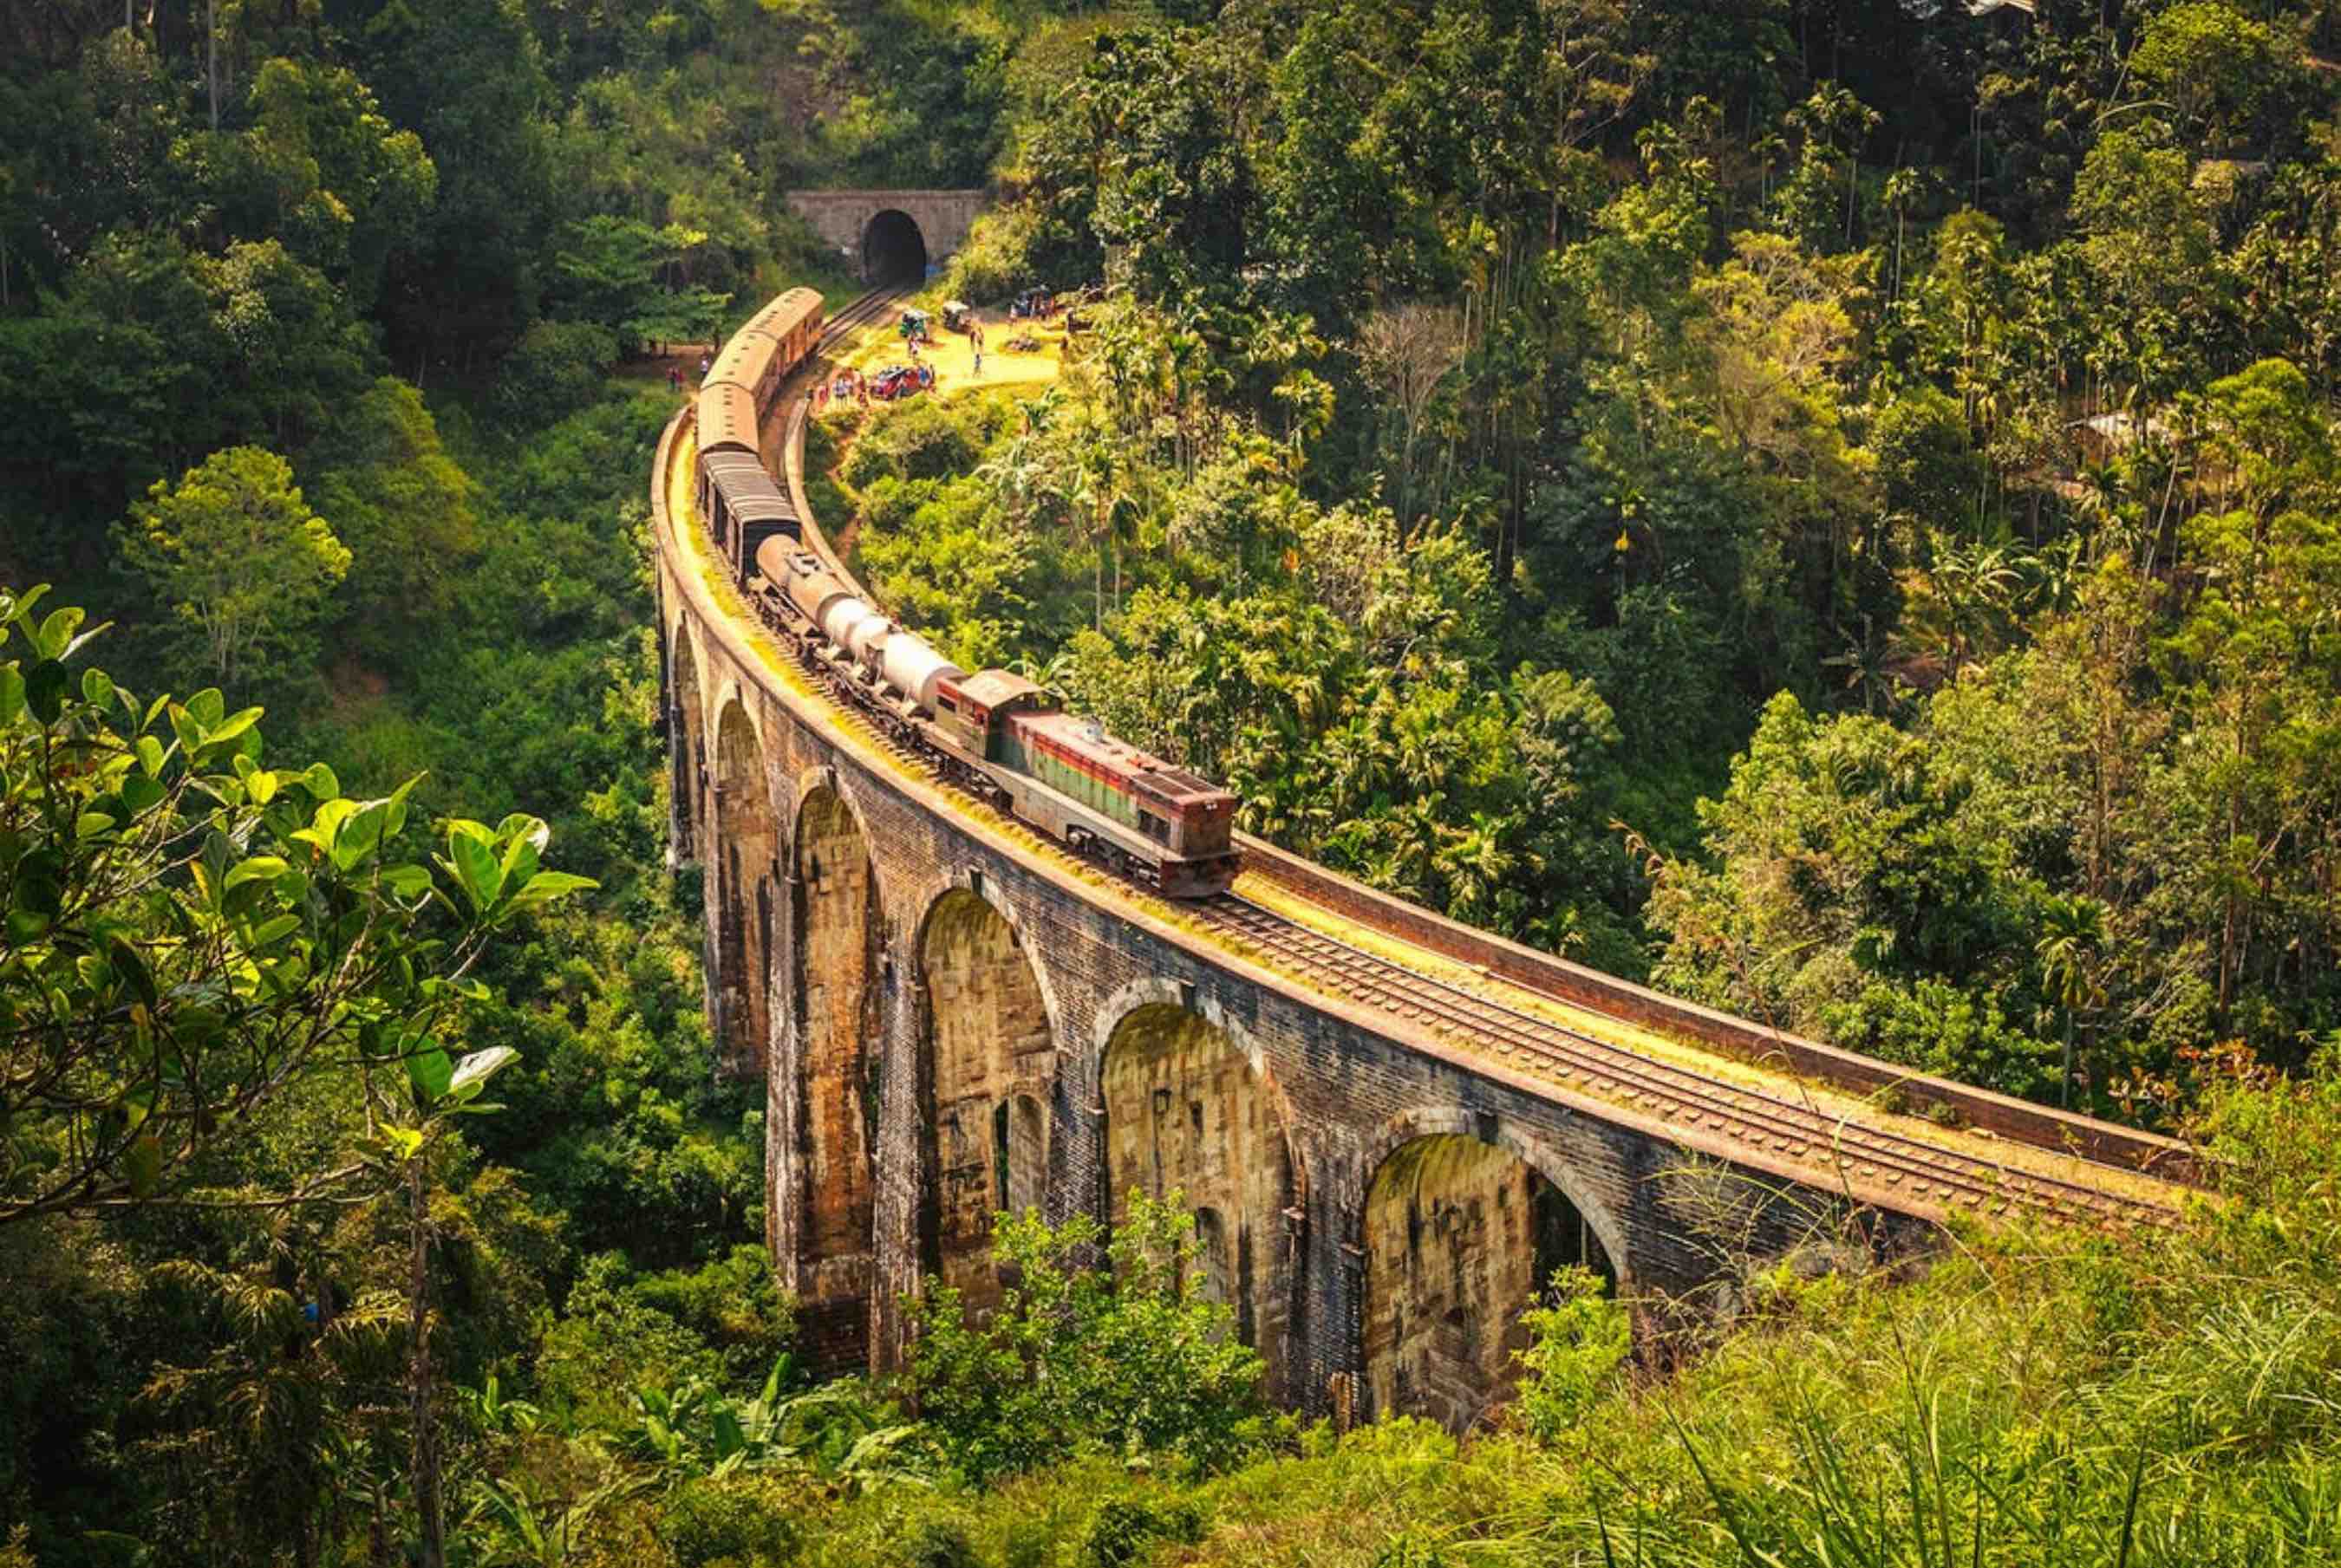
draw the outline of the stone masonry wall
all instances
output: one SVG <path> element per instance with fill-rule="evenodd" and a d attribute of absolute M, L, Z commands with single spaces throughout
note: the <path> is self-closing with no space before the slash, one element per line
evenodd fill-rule
<path fill-rule="evenodd" d="M 1011 1161 L 1030 1166 L 1036 1139 L 1046 1165 L 1040 1205 L 1052 1220 L 1081 1210 L 1108 1217 L 1110 1099 L 1161 1087 L 1203 1102 L 1205 1145 L 1164 1144 L 1166 1163 L 1225 1194 L 1221 1223 L 1250 1229 L 1254 1321 L 1279 1340 L 1285 1394 L 1302 1410 L 1364 1413 L 1366 1275 L 1378 1239 L 1366 1226 L 1367 1193 L 1386 1159 L 1420 1137 L 1466 1137 L 1504 1151 L 1567 1196 L 1629 1291 L 1690 1291 L 1728 1268 L 1735 1255 L 1786 1248 L 1831 1211 L 1830 1200 L 1692 1159 L 1676 1146 L 1572 1107 L 1563 1093 L 1394 1035 L 1177 929 L 1133 917 L 1050 861 L 1008 852 L 918 783 L 839 744 L 819 710 L 762 663 L 699 580 L 662 550 L 659 582 L 673 694 L 682 670 L 700 695 L 696 712 L 676 701 L 675 756 L 693 758 L 713 716 L 736 697 L 754 731 L 783 864 L 802 868 L 804 844 L 833 832 L 834 816 L 800 813 L 814 789 L 832 790 L 860 828 L 870 854 L 869 938 L 859 969 L 810 924 L 802 868 L 782 888 L 792 907 L 775 920 L 774 985 L 806 991 L 773 998 L 768 1077 L 768 1230 L 800 1290 L 822 1274 L 805 1240 L 832 1236 L 860 1198 L 842 1199 L 817 1125 L 842 1125 L 830 1067 L 843 1019 L 872 1052 L 862 1102 L 876 1108 L 869 1254 L 845 1270 L 867 1285 L 862 1355 L 882 1370 L 900 1356 L 905 1309 L 933 1255 L 963 1281 L 980 1276 L 979 1255 L 938 1245 L 964 1237 L 977 1208 L 996 1199 L 997 1107 L 1008 1104 Z M 1199 1060 L 1132 1065 L 1110 1092 L 1105 1060 L 1118 1027 L 1142 1007 L 1182 1007 L 1239 1047 L 1252 1079 Z M 711 913 L 723 908 L 730 859 L 707 852 L 728 830 L 702 809 L 693 819 Z M 949 1130 L 937 1113 L 980 1107 L 981 1127 Z M 1261 1214 L 1279 1186 L 1291 1196 L 1276 1221 Z M 1286 1136 L 1270 1137 L 1260 1120 L 1273 1107 Z M 1485 1308 L 1500 1319 L 1526 1303 L 1502 1300 Z M 1481 1335 L 1501 1339 L 1509 1322 L 1490 1319 Z"/>

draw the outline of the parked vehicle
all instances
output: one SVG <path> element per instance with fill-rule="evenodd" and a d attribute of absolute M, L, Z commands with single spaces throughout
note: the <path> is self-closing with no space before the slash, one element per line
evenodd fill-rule
<path fill-rule="evenodd" d="M 890 402 L 914 395 L 932 386 L 933 375 L 931 368 L 923 364 L 914 366 L 897 364 L 879 372 L 870 382 L 870 392 L 873 399 Z"/>

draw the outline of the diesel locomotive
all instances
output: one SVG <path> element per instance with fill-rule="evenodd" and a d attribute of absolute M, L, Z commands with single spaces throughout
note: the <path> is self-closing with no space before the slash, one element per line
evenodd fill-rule
<path fill-rule="evenodd" d="M 791 290 L 773 301 L 724 346 L 698 394 L 697 497 L 711 536 L 760 619 L 795 646 L 837 694 L 872 716 L 890 736 L 923 755 L 943 777 L 1091 859 L 1170 897 L 1199 898 L 1226 890 L 1240 867 L 1232 839 L 1235 797 L 1201 778 L 1110 737 L 1097 721 L 1069 714 L 1038 684 L 1000 669 L 968 673 L 866 600 L 808 538 L 793 502 L 763 463 L 764 427 L 783 382 L 819 346 L 822 301 L 813 290 Z"/>

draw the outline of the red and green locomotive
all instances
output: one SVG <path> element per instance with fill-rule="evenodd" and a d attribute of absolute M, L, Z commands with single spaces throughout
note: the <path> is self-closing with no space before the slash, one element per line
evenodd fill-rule
<path fill-rule="evenodd" d="M 1235 799 L 1229 791 L 1106 734 L 1097 721 L 1069 715 L 1036 683 L 1001 670 L 965 673 L 925 641 L 866 602 L 818 557 L 788 539 L 774 537 L 757 550 L 751 596 L 772 628 L 794 637 L 811 658 L 830 669 L 841 690 L 939 764 L 948 778 L 976 789 L 1020 819 L 1083 854 L 1172 897 L 1206 897 L 1227 889 L 1238 871 L 1239 857 L 1232 841 Z"/>

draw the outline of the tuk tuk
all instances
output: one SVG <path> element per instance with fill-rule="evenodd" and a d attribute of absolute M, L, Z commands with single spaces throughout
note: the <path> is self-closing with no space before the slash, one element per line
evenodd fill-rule
<path fill-rule="evenodd" d="M 964 302 L 957 300 L 946 301 L 942 307 L 942 324 L 947 331 L 965 332 L 968 329 L 972 316 L 971 307 Z"/>
<path fill-rule="evenodd" d="M 898 328 L 900 335 L 907 342 L 931 342 L 932 337 L 929 313 L 923 310 L 910 307 L 902 312 Z"/>

